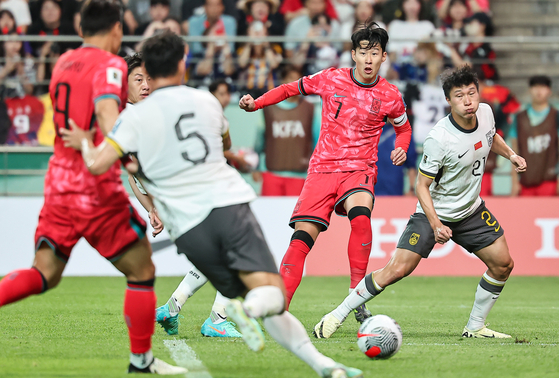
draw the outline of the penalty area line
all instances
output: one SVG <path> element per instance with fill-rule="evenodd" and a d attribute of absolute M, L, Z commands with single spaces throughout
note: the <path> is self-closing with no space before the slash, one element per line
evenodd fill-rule
<path fill-rule="evenodd" d="M 197 356 L 194 350 L 186 344 L 185 340 L 164 340 L 163 342 L 166 348 L 169 350 L 171 357 L 177 365 L 189 369 L 186 375 L 190 378 L 212 378 L 212 376 L 202 362 Z"/>

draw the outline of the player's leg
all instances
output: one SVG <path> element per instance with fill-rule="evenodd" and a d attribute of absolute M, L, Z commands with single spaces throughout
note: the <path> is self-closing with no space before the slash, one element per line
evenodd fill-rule
<path fill-rule="evenodd" d="M 350 281 L 349 294 L 365 276 L 369 259 L 372 241 L 371 214 L 373 206 L 373 198 L 370 192 L 359 191 L 352 194 L 344 201 L 344 206 L 350 222 L 351 228 L 350 236 L 348 244 L 348 256 L 350 267 Z M 364 304 L 354 310 L 356 320 L 361 323 L 367 318 L 371 316 L 370 312 Z"/>
<path fill-rule="evenodd" d="M 509 338 L 509 335 L 487 329 L 485 325 L 486 318 L 499 297 L 510 274 L 514 266 L 514 263 L 510 255 L 507 243 L 504 234 L 490 245 L 475 253 L 486 265 L 488 269 L 481 278 L 476 290 L 474 303 L 469 320 L 463 332 L 463 337 Z"/>
<path fill-rule="evenodd" d="M 179 312 L 188 299 L 202 287 L 208 280 L 194 265 L 183 279 L 175 291 L 165 305 L 161 306 L 156 309 L 156 320 L 169 335 L 174 335 L 178 334 L 179 320 Z"/>
<path fill-rule="evenodd" d="M 308 254 L 312 248 L 321 230 L 321 225 L 311 222 L 295 222 L 295 231 L 292 237 L 288 248 L 280 264 L 280 273 L 283 279 L 287 292 L 287 309 L 289 306 L 290 302 L 302 279 L 305 261 Z"/>
<path fill-rule="evenodd" d="M 0 281 L 0 307 L 23 299 L 29 296 L 42 293 L 49 289 L 54 288 L 60 282 L 66 263 L 56 257 L 52 249 L 45 243 L 41 243 L 39 249 L 36 253 L 32 268 L 16 270 L 9 273 Z"/>
<path fill-rule="evenodd" d="M 217 291 L 216 295 L 209 318 L 202 324 L 201 331 L 202 335 L 209 337 L 242 337 L 235 327 L 232 322 L 229 321 L 227 316 L 226 307 L 229 304 L 230 300 Z"/>
<path fill-rule="evenodd" d="M 318 338 L 329 338 L 341 325 L 351 311 L 377 296 L 388 286 L 411 274 L 423 257 L 427 258 L 435 244 L 434 234 L 425 215 L 417 213 L 412 216 L 399 240 L 396 251 L 385 267 L 366 276 L 335 310 L 325 315 L 314 327 L 313 334 Z"/>

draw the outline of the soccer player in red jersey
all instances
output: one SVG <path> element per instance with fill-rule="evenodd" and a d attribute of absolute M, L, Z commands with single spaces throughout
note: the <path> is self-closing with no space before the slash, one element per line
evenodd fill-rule
<path fill-rule="evenodd" d="M 393 123 L 396 133 L 396 147 L 390 155 L 395 166 L 405 162 L 412 131 L 406 115 L 405 105 L 398 89 L 378 75 L 379 67 L 386 59 L 387 32 L 373 22 L 352 34 L 352 56 L 356 64 L 355 68 L 328 69 L 294 82 L 279 86 L 255 100 L 248 94 L 241 98 L 239 106 L 246 111 L 254 111 L 279 102 L 291 96 L 316 94 L 322 98 L 322 124 L 320 137 L 310 161 L 307 179 L 290 221 L 290 226 L 295 229 L 288 249 L 281 263 L 280 269 L 290 301 L 301 280 L 305 259 L 321 231 L 327 230 L 332 211 L 341 216 L 348 216 L 351 224 L 351 232 L 348 248 L 351 276 L 350 292 L 365 275 L 369 258 L 372 236 L 370 217 L 374 202 L 374 189 L 377 173 L 377 146 L 386 117 Z M 357 320 L 362 321 L 371 314 L 363 305 L 355 314 Z"/>
<path fill-rule="evenodd" d="M 156 297 L 153 289 L 155 274 L 155 268 L 151 259 L 151 248 L 145 236 L 146 225 L 131 205 L 121 181 L 119 164 L 114 164 L 105 174 L 98 176 L 90 174 L 82 159 L 80 152 L 65 146 L 59 130 L 45 180 L 45 202 L 40 214 L 35 237 L 36 253 L 32 268 L 19 270 L 10 273 L 0 281 L 0 307 L 53 288 L 60 282 L 62 274 L 75 244 L 83 237 L 119 270 L 126 276 L 128 282 L 124 303 L 124 315 L 129 333 L 131 352 L 128 371 L 161 374 L 174 374 L 185 373 L 186 369 L 175 367 L 153 357 L 151 350 L 151 337 L 154 331 Z M 69 128 L 69 119 L 78 120 L 89 129 L 95 127 L 94 144 L 100 144 L 115 122 L 127 99 L 127 65 L 123 59 L 115 55 L 120 48 L 122 36 L 122 20 L 123 10 L 118 0 L 89 0 L 82 6 L 81 29 L 85 43 L 79 48 L 61 56 L 54 69 L 49 89 L 54 111 L 54 121 L 58 129 Z"/>

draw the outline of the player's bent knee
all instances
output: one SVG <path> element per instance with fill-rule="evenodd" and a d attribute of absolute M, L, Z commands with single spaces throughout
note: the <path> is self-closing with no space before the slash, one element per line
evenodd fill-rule
<path fill-rule="evenodd" d="M 301 241 L 307 245 L 310 251 L 314 245 L 314 240 L 312 236 L 306 231 L 302 230 L 296 230 L 293 234 L 291 240 L 292 241 L 297 240 Z"/>
<path fill-rule="evenodd" d="M 370 219 L 371 215 L 371 211 L 368 207 L 360 206 L 354 206 L 348 213 L 348 217 L 350 221 L 351 221 L 357 217 L 363 215 Z"/>

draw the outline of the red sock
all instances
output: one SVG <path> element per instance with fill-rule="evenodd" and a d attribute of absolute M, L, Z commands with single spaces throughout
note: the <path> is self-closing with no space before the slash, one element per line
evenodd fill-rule
<path fill-rule="evenodd" d="M 287 251 L 281 263 L 280 272 L 286 288 L 287 298 L 286 311 L 288 309 L 293 296 L 300 283 L 302 278 L 305 260 L 307 255 L 310 251 L 314 242 L 311 236 L 306 231 L 296 231 L 293 235 Z"/>
<path fill-rule="evenodd" d="M 41 273 L 35 268 L 18 270 L 8 273 L 0 282 L 0 307 L 23 299 L 31 295 L 39 294 L 47 289 L 47 284 L 45 279 Z"/>
<path fill-rule="evenodd" d="M 351 278 L 350 288 L 355 288 L 358 283 L 365 277 L 371 249 L 372 237 L 372 233 L 370 217 L 370 211 L 368 216 L 365 214 L 358 215 L 351 219 L 351 232 L 348 247 L 348 254 Z M 356 207 L 349 212 L 351 213 Z"/>
<path fill-rule="evenodd" d="M 129 282 L 125 293 L 124 308 L 124 315 L 126 323 L 128 327 L 130 342 L 131 352 L 135 354 L 147 353 L 151 348 L 151 338 L 154 332 L 155 324 L 155 317 L 156 297 L 153 289 L 154 279 L 151 280 L 142 282 Z"/>

